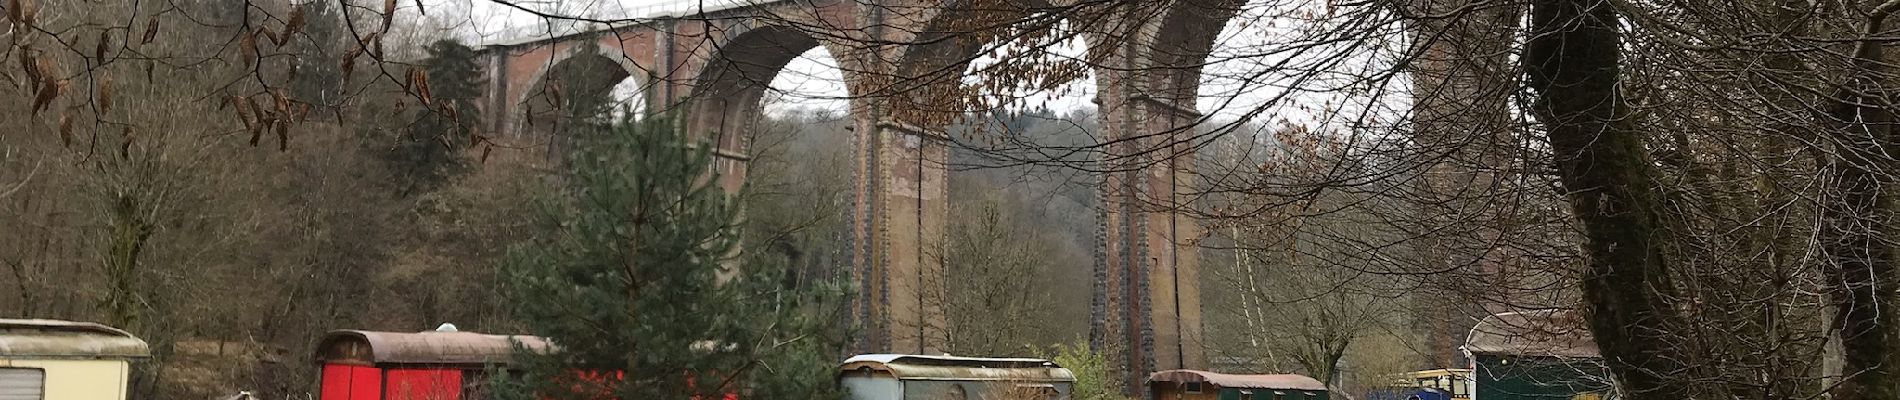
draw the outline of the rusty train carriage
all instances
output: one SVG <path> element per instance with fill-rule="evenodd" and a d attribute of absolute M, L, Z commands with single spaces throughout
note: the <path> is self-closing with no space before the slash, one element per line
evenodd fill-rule
<path fill-rule="evenodd" d="M 435 331 L 416 333 L 339 330 L 330 332 L 321 341 L 316 354 L 316 362 L 320 364 L 319 400 L 448 400 L 479 399 L 485 371 L 491 366 L 505 366 L 511 363 L 517 344 L 536 351 L 545 351 L 550 348 L 549 342 L 542 337 L 515 335 L 494 335 L 469 332 Z"/>
<path fill-rule="evenodd" d="M 1070 371 L 1048 360 L 1025 358 L 987 358 L 883 354 L 858 355 L 846 360 L 840 368 L 838 384 L 846 390 L 850 400 L 967 400 L 1001 398 L 1016 400 L 1065 400 L 1070 398 L 1074 379 Z"/>
<path fill-rule="evenodd" d="M 1278 374 L 1272 375 L 1246 375 L 1226 374 L 1195 370 L 1169 370 L 1156 372 L 1150 375 L 1147 381 L 1152 399 L 1161 400 L 1327 400 L 1329 395 L 1327 387 L 1317 380 L 1303 375 Z"/>

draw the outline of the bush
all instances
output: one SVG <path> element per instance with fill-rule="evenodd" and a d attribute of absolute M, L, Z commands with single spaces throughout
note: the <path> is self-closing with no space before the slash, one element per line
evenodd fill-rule
<path fill-rule="evenodd" d="M 1075 381 L 1071 396 L 1071 400 L 1129 400 L 1124 394 L 1124 387 L 1120 380 L 1116 378 L 1105 355 L 1091 350 L 1084 342 L 1070 345 L 1058 345 L 1045 357 L 1070 370 L 1075 377 Z"/>

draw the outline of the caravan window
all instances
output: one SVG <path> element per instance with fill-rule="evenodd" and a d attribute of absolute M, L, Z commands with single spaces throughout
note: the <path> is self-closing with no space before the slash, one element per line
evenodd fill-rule
<path fill-rule="evenodd" d="M 0 368 L 0 400 L 44 400 L 45 371 L 41 369 L 19 368 Z"/>

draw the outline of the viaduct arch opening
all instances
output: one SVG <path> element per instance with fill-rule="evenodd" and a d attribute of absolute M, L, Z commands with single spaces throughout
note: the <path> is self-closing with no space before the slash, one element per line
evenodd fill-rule
<path fill-rule="evenodd" d="M 643 69 L 617 47 L 602 45 L 598 39 L 575 44 L 563 50 L 531 78 L 532 85 L 512 107 L 519 115 L 509 118 L 518 125 L 513 128 L 516 138 L 540 148 L 541 155 L 551 164 L 559 164 L 571 149 L 574 131 L 590 124 L 603 124 L 624 116 L 638 118 L 645 113 L 649 98 L 647 93 L 652 81 L 639 72 Z"/>
<path fill-rule="evenodd" d="M 787 65 L 809 51 L 822 48 L 820 42 L 799 28 L 774 25 L 766 25 L 729 34 L 729 38 L 718 42 L 700 73 L 691 82 L 691 92 L 680 106 L 686 128 L 691 134 L 704 135 L 702 143 L 715 146 L 715 170 L 728 192 L 734 192 L 743 185 L 748 162 L 750 142 L 765 115 L 764 101 L 773 81 Z"/>

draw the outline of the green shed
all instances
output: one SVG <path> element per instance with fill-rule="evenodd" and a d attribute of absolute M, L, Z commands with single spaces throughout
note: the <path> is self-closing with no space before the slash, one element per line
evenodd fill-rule
<path fill-rule="evenodd" d="M 1266 375 L 1247 375 L 1225 374 L 1196 370 L 1169 370 L 1152 373 L 1147 381 L 1153 400 L 1328 400 L 1328 388 L 1317 380 L 1307 376 L 1286 374 Z"/>
<path fill-rule="evenodd" d="M 1594 341 L 1580 316 L 1567 310 L 1536 311 L 1500 313 L 1486 317 L 1473 328 L 1463 349 L 1472 363 L 1471 383 L 1475 389 L 1471 400 L 1606 400 L 1616 398 L 1611 378 L 1600 357 Z"/>

